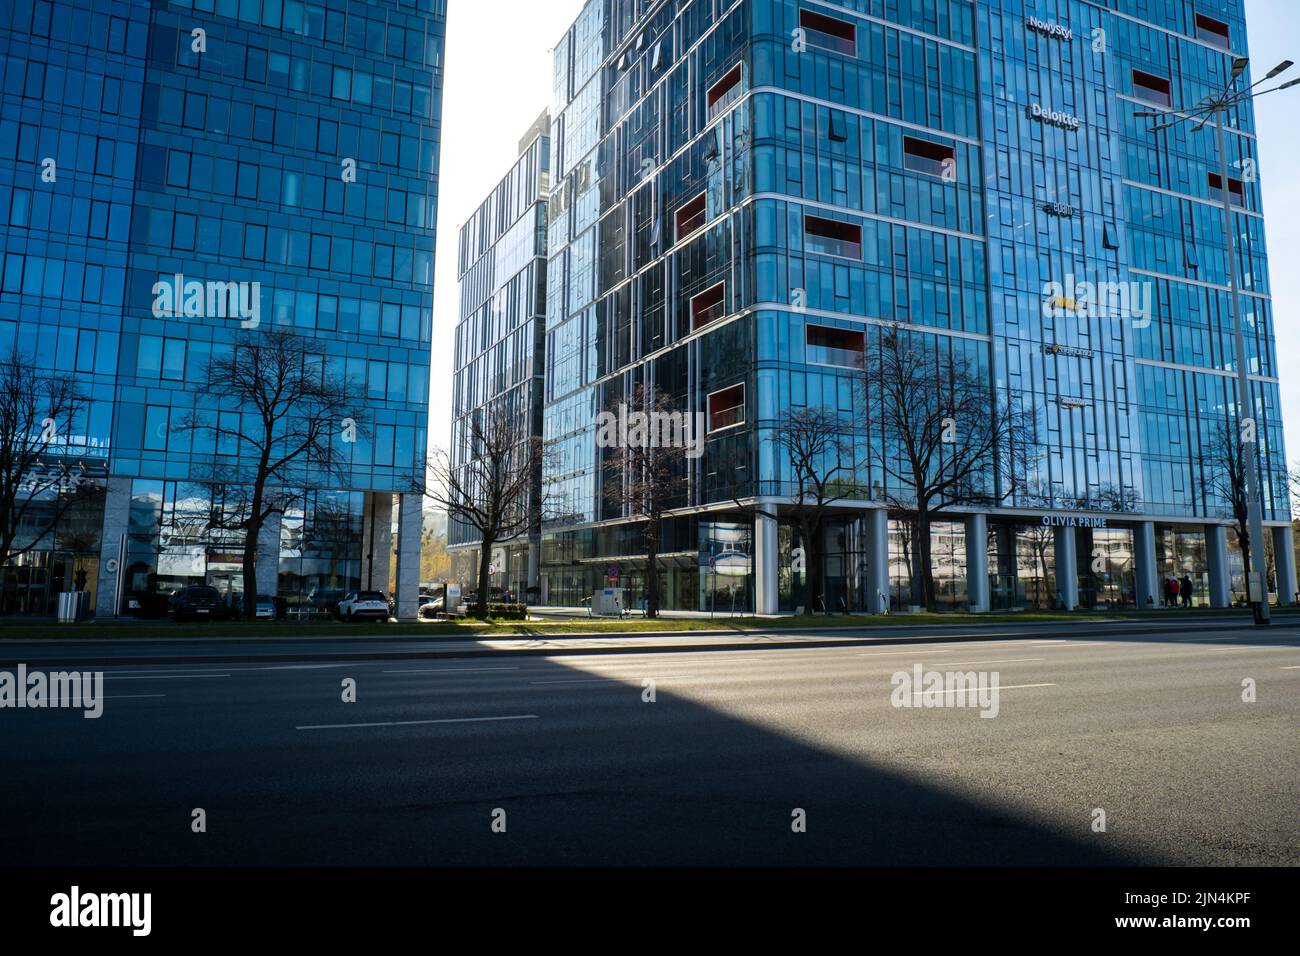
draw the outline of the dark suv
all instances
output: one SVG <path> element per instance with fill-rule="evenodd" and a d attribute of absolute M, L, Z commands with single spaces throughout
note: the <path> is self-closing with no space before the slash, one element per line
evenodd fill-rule
<path fill-rule="evenodd" d="M 191 586 L 180 589 L 172 596 L 171 603 L 172 618 L 176 621 L 191 620 L 206 620 L 219 619 L 225 616 L 225 606 L 220 594 L 214 587 L 200 586 Z"/>

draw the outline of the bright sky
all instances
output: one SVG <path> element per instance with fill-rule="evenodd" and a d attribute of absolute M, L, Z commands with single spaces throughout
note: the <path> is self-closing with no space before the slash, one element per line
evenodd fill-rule
<path fill-rule="evenodd" d="M 516 161 L 518 141 L 551 101 L 552 73 L 551 49 L 579 14 L 584 0 L 449 0 L 439 196 L 438 241 L 435 277 L 430 446 L 446 448 L 450 436 L 455 327 L 459 316 L 458 259 L 458 231 Z"/>
<path fill-rule="evenodd" d="M 551 104 L 551 49 L 580 11 L 584 0 L 450 0 L 443 115 L 438 254 L 436 265 L 430 444 L 444 448 L 449 441 L 455 327 L 458 316 L 458 230 L 514 163 L 519 138 L 542 110 Z M 1292 307 L 1300 299 L 1300 180 L 1290 168 L 1300 155 L 1300 87 L 1261 98 L 1257 106 L 1261 184 L 1264 196 L 1276 332 L 1289 459 L 1300 460 L 1300 376 L 1286 374 L 1300 365 L 1300 328 L 1291 319 Z M 1251 60 L 1258 76 L 1286 57 L 1300 61 L 1299 0 L 1246 0 Z M 1300 65 L 1287 75 L 1300 77 Z"/>
<path fill-rule="evenodd" d="M 1300 157 L 1300 87 L 1261 97 L 1255 106 L 1259 144 L 1259 176 L 1263 196 L 1278 363 L 1289 462 L 1300 461 L 1300 376 L 1295 373 L 1300 364 L 1300 331 L 1292 317 L 1300 295 L 1300 187 L 1294 165 Z M 1252 70 L 1258 78 L 1284 59 L 1300 61 L 1300 29 L 1297 25 L 1298 0 L 1245 0 Z M 1299 64 L 1281 79 L 1300 78 Z"/>

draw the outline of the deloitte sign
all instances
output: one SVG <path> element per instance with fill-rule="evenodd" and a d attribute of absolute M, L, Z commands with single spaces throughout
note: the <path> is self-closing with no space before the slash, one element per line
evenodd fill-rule
<path fill-rule="evenodd" d="M 1026 112 L 1029 118 L 1046 124 L 1055 126 L 1072 131 L 1076 131 L 1082 126 L 1079 118 L 1067 113 L 1047 109 L 1036 103 L 1027 107 Z"/>

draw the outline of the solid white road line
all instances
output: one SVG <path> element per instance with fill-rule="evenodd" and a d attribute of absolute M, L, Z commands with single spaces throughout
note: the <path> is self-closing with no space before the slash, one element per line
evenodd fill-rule
<path fill-rule="evenodd" d="M 232 675 L 228 673 L 220 674 L 186 674 L 180 675 L 162 674 L 147 676 L 122 676 L 106 673 L 105 678 L 109 680 L 147 680 L 184 679 L 205 679 L 228 678 Z"/>
<path fill-rule="evenodd" d="M 998 685 L 997 690 L 1019 689 L 1053 687 L 1058 686 L 1056 683 L 1047 683 L 1043 684 L 1011 685 Z M 970 692 L 969 688 L 954 688 L 938 692 L 948 694 L 962 692 Z M 920 697 L 927 693 L 932 693 L 936 691 L 915 691 L 913 697 Z M 992 689 L 992 684 L 989 689 Z"/>
<path fill-rule="evenodd" d="M 927 654 L 944 654 L 951 655 L 971 645 L 963 643 L 962 647 L 946 647 L 930 650 L 915 650 L 906 648 L 894 651 L 859 652 L 859 656 L 873 657 L 886 656 L 903 656 Z"/>
<path fill-rule="evenodd" d="M 682 680 L 701 679 L 698 675 L 682 675 L 648 676 L 644 673 L 639 675 L 613 678 L 592 678 L 539 681 L 531 681 L 530 684 L 535 685 L 593 684 L 598 683 L 625 683 L 648 679 L 652 679 L 658 682 Z"/>
<path fill-rule="evenodd" d="M 539 719 L 537 715 L 512 715 L 510 716 L 442 719 L 343 724 L 319 725 L 307 725 L 295 727 L 300 731 L 339 729 L 412 726 L 427 725 L 509 721 Z"/>
<path fill-rule="evenodd" d="M 106 671 L 106 677 L 145 676 L 208 676 L 215 672 L 225 674 L 232 669 L 216 666 L 203 670 L 189 668 L 163 671 L 159 670 L 138 670 Z"/>
<path fill-rule="evenodd" d="M 1037 662 L 1047 660 L 1040 658 L 1034 659 L 1011 659 L 989 660 L 958 662 L 935 662 L 934 666 L 939 667 L 945 667 L 968 666 L 978 664 L 996 664 L 1031 662 Z"/>
<path fill-rule="evenodd" d="M 389 670 L 382 670 L 383 674 L 420 674 L 443 673 L 477 673 L 501 671 L 519 671 L 520 667 L 508 666 L 500 666 L 502 667 L 460 668 L 455 667 L 443 668 Z"/>

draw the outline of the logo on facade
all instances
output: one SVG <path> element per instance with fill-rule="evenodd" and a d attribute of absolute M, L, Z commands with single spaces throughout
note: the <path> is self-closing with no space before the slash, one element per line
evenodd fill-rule
<path fill-rule="evenodd" d="M 1036 103 L 1027 107 L 1027 114 L 1031 119 L 1071 131 L 1077 131 L 1081 126 L 1081 121 L 1078 117 L 1064 112 L 1047 109 Z"/>
<path fill-rule="evenodd" d="M 1049 319 L 1062 318 L 1070 315 L 1133 320 L 1134 328 L 1140 329 L 1150 326 L 1153 294 L 1150 282 L 1078 282 L 1073 274 L 1068 274 L 1064 283 L 1052 281 L 1044 286 L 1043 316 Z"/>
<path fill-rule="evenodd" d="M 228 282 L 187 280 L 183 274 L 176 274 L 168 281 L 161 280 L 154 285 L 152 291 L 154 297 L 152 313 L 155 318 L 204 318 L 239 319 L 241 328 L 252 329 L 260 326 L 261 282 Z"/>
<path fill-rule="evenodd" d="M 1074 33 L 1072 29 L 1061 24 L 1043 20 L 1035 16 L 1029 16 L 1025 22 L 1025 26 L 1030 30 L 1051 38 L 1068 42 L 1073 39 Z"/>
<path fill-rule="evenodd" d="M 1041 204 L 1043 211 L 1051 215 L 1063 218 L 1073 218 L 1076 214 L 1076 209 L 1073 205 L 1064 203 L 1048 201 Z"/>
<path fill-rule="evenodd" d="M 626 404 L 619 404 L 617 413 L 610 411 L 600 413 L 597 417 L 597 446 L 603 449 L 615 448 L 626 449 L 684 449 L 686 457 L 693 460 L 703 457 L 706 428 L 705 415 L 701 413 L 648 411 L 629 412 Z"/>
<path fill-rule="evenodd" d="M 1090 350 L 1074 347 L 1065 346 L 1055 343 L 1043 345 L 1044 353 L 1055 356 L 1064 356 L 1090 359 L 1094 353 Z"/>
<path fill-rule="evenodd" d="M 1042 519 L 1043 527 L 1065 527 L 1104 530 L 1108 528 L 1108 519 L 1103 517 L 1056 515 L 1045 515 Z"/>

